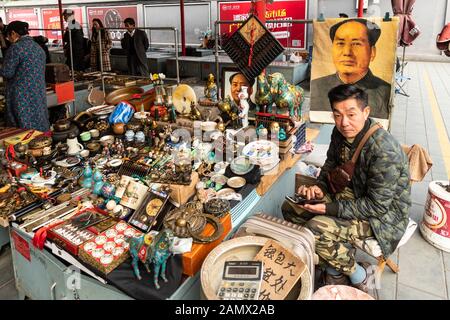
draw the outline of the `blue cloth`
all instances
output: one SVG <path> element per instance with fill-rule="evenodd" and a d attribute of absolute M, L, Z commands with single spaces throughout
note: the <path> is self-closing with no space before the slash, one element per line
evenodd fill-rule
<path fill-rule="evenodd" d="M 50 126 L 46 98 L 46 88 L 45 75 L 46 55 L 42 48 L 30 36 L 22 36 L 19 40 L 8 48 L 0 73 L 7 81 L 6 90 L 6 118 L 8 126 L 27 129 L 33 129 L 45 132 L 48 131 Z"/>
<path fill-rule="evenodd" d="M 350 280 L 352 284 L 357 284 L 363 282 L 366 278 L 366 271 L 361 265 L 357 264 L 356 265 L 356 271 L 349 276 Z"/>
<path fill-rule="evenodd" d="M 331 267 L 327 267 L 326 270 L 327 273 L 333 276 L 336 276 L 341 275 L 341 272 L 340 272 L 335 269 Z"/>

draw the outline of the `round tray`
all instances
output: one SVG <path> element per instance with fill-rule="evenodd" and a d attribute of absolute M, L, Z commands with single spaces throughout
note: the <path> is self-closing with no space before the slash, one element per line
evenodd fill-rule
<path fill-rule="evenodd" d="M 249 236 L 236 238 L 223 242 L 210 252 L 203 263 L 200 276 L 201 278 L 202 298 L 209 300 L 217 300 L 217 292 L 222 278 L 225 261 L 242 260 L 253 260 L 256 255 L 269 239 L 265 237 Z M 286 299 L 291 300 L 302 300 L 307 299 L 309 290 L 312 285 L 310 278 L 310 273 L 307 267 L 300 279 L 301 287 L 297 284 Z"/>

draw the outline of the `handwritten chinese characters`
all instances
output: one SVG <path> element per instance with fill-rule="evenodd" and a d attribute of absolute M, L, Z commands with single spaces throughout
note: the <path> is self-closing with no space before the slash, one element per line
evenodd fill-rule
<path fill-rule="evenodd" d="M 260 293 L 259 298 L 261 300 L 281 300 L 285 299 L 291 290 L 298 281 L 301 276 L 306 269 L 305 265 L 300 258 L 296 256 L 277 242 L 270 239 L 259 252 L 256 256 L 254 260 L 258 260 L 264 262 L 264 268 Z"/>

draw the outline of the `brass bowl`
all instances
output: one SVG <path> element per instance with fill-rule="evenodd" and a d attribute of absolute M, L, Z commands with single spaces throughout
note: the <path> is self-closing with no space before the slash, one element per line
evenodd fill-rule
<path fill-rule="evenodd" d="M 142 94 L 145 90 L 140 87 L 132 86 L 134 87 L 127 87 L 123 88 L 113 91 L 106 96 L 105 100 L 107 105 L 116 105 L 122 101 L 131 99 L 135 94 Z"/>
<path fill-rule="evenodd" d="M 53 125 L 55 131 L 60 132 L 65 131 L 70 129 L 71 123 L 70 121 L 65 119 L 61 119 L 61 120 L 56 121 Z"/>
<path fill-rule="evenodd" d="M 242 177 L 232 177 L 228 179 L 227 184 L 230 187 L 234 189 L 239 189 L 246 185 L 246 179 Z"/>
<path fill-rule="evenodd" d="M 46 147 L 51 146 L 52 142 L 52 138 L 47 136 L 41 135 L 31 140 L 28 144 L 29 149 L 40 149 Z"/>

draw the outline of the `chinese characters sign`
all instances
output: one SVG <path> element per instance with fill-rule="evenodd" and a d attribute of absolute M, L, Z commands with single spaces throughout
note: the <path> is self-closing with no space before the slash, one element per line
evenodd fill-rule
<path fill-rule="evenodd" d="M 266 23 L 266 27 L 270 30 L 277 40 L 285 47 L 293 47 L 301 49 L 306 49 L 306 24 L 300 23 L 290 23 L 286 22 L 272 23 Z M 287 0 L 285 1 L 275 1 L 271 4 L 267 4 L 265 16 L 266 20 L 302 20 L 307 18 L 307 0 Z M 219 3 L 219 19 L 222 20 L 236 21 L 236 23 L 230 24 L 221 24 L 220 29 L 221 34 L 231 34 L 239 28 L 242 21 L 247 20 L 251 6 L 251 1 L 241 1 L 239 2 L 223 2 Z"/>
<path fill-rule="evenodd" d="M 258 260 L 264 262 L 264 267 L 263 278 L 260 291 L 259 300 L 284 300 L 291 290 L 298 281 L 306 268 L 305 264 L 301 260 L 301 259 L 294 255 L 288 250 L 273 240 L 269 240 L 255 257 L 254 260 Z"/>
<path fill-rule="evenodd" d="M 26 21 L 29 25 L 29 29 L 39 29 L 38 11 L 36 10 L 38 9 L 7 9 L 6 20 L 7 23 L 18 20 L 21 21 Z M 37 30 L 31 30 L 30 33 L 31 36 L 35 36 L 39 35 L 39 31 Z"/>
<path fill-rule="evenodd" d="M 90 28 L 92 27 L 92 20 L 96 18 L 100 19 L 103 23 L 105 28 L 124 28 L 124 24 L 123 22 L 126 18 L 130 17 L 134 19 L 136 23 L 136 26 L 138 26 L 137 12 L 137 6 L 114 6 L 110 7 L 88 7 L 87 10 L 88 23 Z M 120 41 L 126 31 L 125 29 L 121 30 L 109 30 L 112 41 Z"/>

